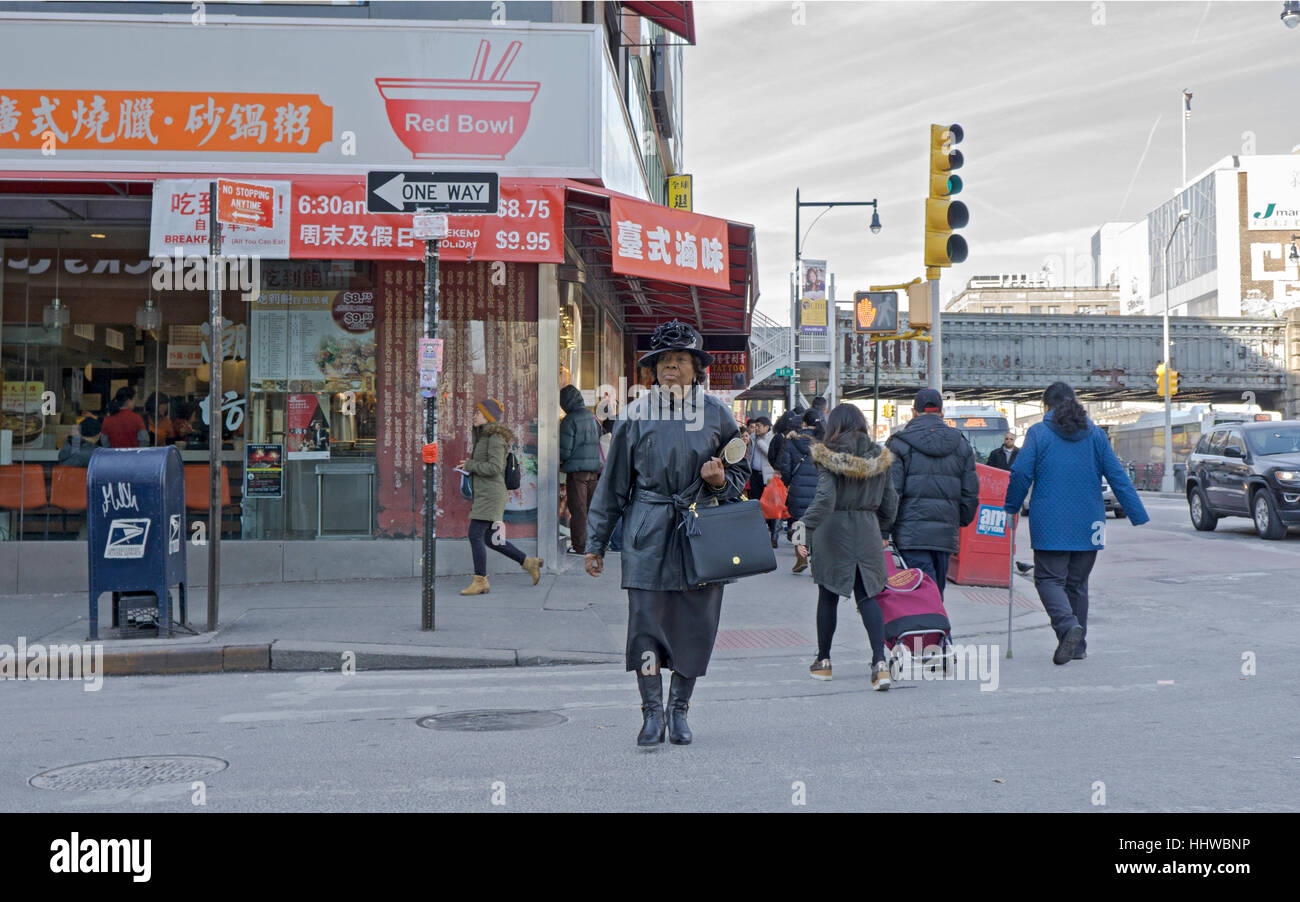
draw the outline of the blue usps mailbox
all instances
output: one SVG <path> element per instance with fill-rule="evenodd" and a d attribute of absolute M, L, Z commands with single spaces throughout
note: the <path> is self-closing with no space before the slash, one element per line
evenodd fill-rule
<path fill-rule="evenodd" d="M 100 449 L 91 456 L 87 477 L 90 639 L 98 638 L 98 604 L 101 593 L 113 592 L 113 626 L 117 625 L 119 595 L 134 592 L 153 592 L 157 601 L 159 635 L 172 632 L 170 586 L 178 586 L 181 623 L 186 623 L 186 544 L 183 466 L 178 450 L 172 448 Z"/>

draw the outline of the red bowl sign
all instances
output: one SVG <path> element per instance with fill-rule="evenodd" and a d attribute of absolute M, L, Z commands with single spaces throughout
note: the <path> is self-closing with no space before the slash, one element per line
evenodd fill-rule
<path fill-rule="evenodd" d="M 499 82 L 458 79 L 393 79 L 379 78 L 374 80 L 385 101 L 387 115 L 396 135 L 417 159 L 504 159 L 522 137 L 527 127 L 532 105 L 540 86 L 538 82 Z"/>

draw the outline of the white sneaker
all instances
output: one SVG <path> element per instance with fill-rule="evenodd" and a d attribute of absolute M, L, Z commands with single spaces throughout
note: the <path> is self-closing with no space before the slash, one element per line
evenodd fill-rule
<path fill-rule="evenodd" d="M 888 690 L 892 684 L 891 683 L 889 666 L 887 662 L 879 662 L 875 667 L 873 671 L 871 681 L 873 690 L 881 691 Z"/>

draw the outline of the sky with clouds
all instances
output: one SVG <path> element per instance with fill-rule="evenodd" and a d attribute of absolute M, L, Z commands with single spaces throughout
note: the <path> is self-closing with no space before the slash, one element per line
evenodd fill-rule
<path fill-rule="evenodd" d="M 772 2 L 705 0 L 694 3 L 698 44 L 686 50 L 685 170 L 695 176 L 695 210 L 756 225 L 762 312 L 788 323 L 788 276 L 794 257 L 794 195 L 800 187 L 804 201 L 879 200 L 883 231 L 869 233 L 870 208 L 832 209 L 807 233 L 819 210 L 803 210 L 804 257 L 829 259 L 841 302 L 870 284 L 906 281 L 920 274 L 929 123 L 957 123 L 965 129 L 962 199 L 971 210 L 969 262 L 944 272 L 944 298 L 975 274 L 1038 271 L 1048 257 L 1081 285 L 1088 277 L 1090 236 L 1103 222 L 1137 220 L 1174 193 L 1181 181 L 1181 93 L 1194 92 L 1187 150 L 1189 180 L 1225 156 L 1246 152 L 1252 136 L 1256 153 L 1290 153 L 1300 142 L 1300 29 L 1286 29 L 1279 18 L 1283 2 L 899 2 Z"/>

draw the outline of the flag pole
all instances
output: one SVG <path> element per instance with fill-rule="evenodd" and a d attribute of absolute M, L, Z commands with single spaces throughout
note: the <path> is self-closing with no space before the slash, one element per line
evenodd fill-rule
<path fill-rule="evenodd" d="M 1187 159 L 1186 146 L 1187 131 L 1186 127 L 1187 121 L 1190 117 L 1190 102 L 1193 95 L 1188 91 L 1184 89 L 1183 94 L 1182 140 L 1182 181 L 1179 188 L 1180 192 L 1187 182 L 1187 172 L 1186 163 Z"/>

